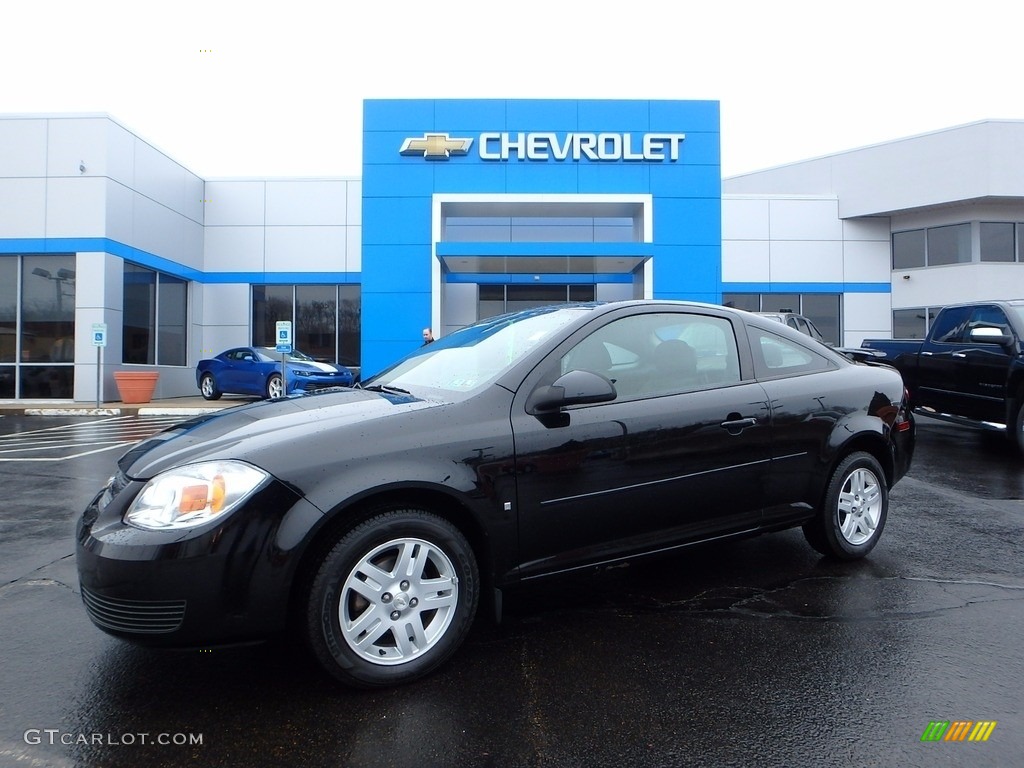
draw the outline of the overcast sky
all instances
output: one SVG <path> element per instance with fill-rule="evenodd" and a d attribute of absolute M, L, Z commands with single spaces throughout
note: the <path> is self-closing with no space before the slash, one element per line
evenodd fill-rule
<path fill-rule="evenodd" d="M 1022 44 L 1024 5 L 1017 0 L 864 0 L 856 3 L 833 0 L 588 0 L 521 0 L 515 3 L 464 0 L 375 2 L 164 0 L 2 0 L 0 8 L 0 113 L 103 112 L 203 177 L 361 176 L 362 100 L 369 98 L 542 98 L 709 99 L 721 102 L 722 173 L 727 176 L 984 119 L 1024 119 Z"/>

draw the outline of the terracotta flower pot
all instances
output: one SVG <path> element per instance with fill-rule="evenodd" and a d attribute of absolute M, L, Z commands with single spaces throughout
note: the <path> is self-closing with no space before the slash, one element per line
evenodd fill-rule
<path fill-rule="evenodd" d="M 117 371 L 113 373 L 120 396 L 120 400 L 124 403 L 128 404 L 147 403 L 151 401 L 159 376 L 159 372 L 141 371 Z"/>

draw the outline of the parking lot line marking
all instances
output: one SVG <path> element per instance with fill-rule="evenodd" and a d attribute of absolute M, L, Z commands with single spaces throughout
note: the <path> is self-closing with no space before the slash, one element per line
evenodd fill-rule
<path fill-rule="evenodd" d="M 114 417 L 85 423 L 61 425 L 0 436 L 0 462 L 26 461 L 31 462 L 48 462 L 59 461 L 130 446 L 185 420 L 179 415 L 148 416 L 131 415 Z M 41 452 L 50 452 L 54 455 L 40 456 Z"/>

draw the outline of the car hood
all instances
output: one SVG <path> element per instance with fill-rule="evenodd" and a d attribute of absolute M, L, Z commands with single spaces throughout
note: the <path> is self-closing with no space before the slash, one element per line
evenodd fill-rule
<path fill-rule="evenodd" d="M 292 369 L 313 371 L 325 373 L 344 373 L 345 369 L 329 363 L 324 363 L 313 361 L 289 361 L 288 366 Z"/>
<path fill-rule="evenodd" d="M 235 407 L 184 422 L 133 446 L 118 461 L 118 468 L 129 478 L 144 480 L 173 467 L 202 460 L 237 459 L 264 466 L 261 457 L 274 450 L 289 451 L 302 445 L 304 435 L 350 426 L 354 427 L 351 440 L 365 439 L 367 430 L 380 420 L 445 404 L 402 394 L 353 389 L 301 395 Z"/>

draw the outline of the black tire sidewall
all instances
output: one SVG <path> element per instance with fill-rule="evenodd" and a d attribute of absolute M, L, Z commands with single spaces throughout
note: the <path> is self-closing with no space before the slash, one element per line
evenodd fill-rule
<path fill-rule="evenodd" d="M 392 510 L 369 519 L 342 536 L 321 562 L 310 587 L 306 615 L 307 640 L 316 658 L 331 675 L 342 682 L 356 687 L 375 688 L 411 682 L 433 671 L 453 654 L 467 635 L 474 619 L 479 596 L 479 580 L 477 564 L 467 541 L 455 527 L 443 519 L 423 510 L 406 508 Z M 454 566 L 458 580 L 458 602 L 454 617 L 443 635 L 433 646 L 411 661 L 395 665 L 378 665 L 364 659 L 349 647 L 341 630 L 338 610 L 345 582 L 354 567 L 374 548 L 386 542 L 401 538 L 419 538 L 442 550 Z"/>
<path fill-rule="evenodd" d="M 857 452 L 849 455 L 841 461 L 832 474 L 818 520 L 820 527 L 815 533 L 814 537 L 826 549 L 823 553 L 839 559 L 852 560 L 864 557 L 876 546 L 882 534 L 887 518 L 889 501 L 885 475 L 877 460 L 870 454 L 863 452 Z M 841 492 L 851 474 L 859 469 L 869 469 L 875 476 L 881 496 L 882 507 L 877 526 L 870 540 L 858 545 L 852 544 L 841 533 L 839 519 L 839 500 Z"/>

